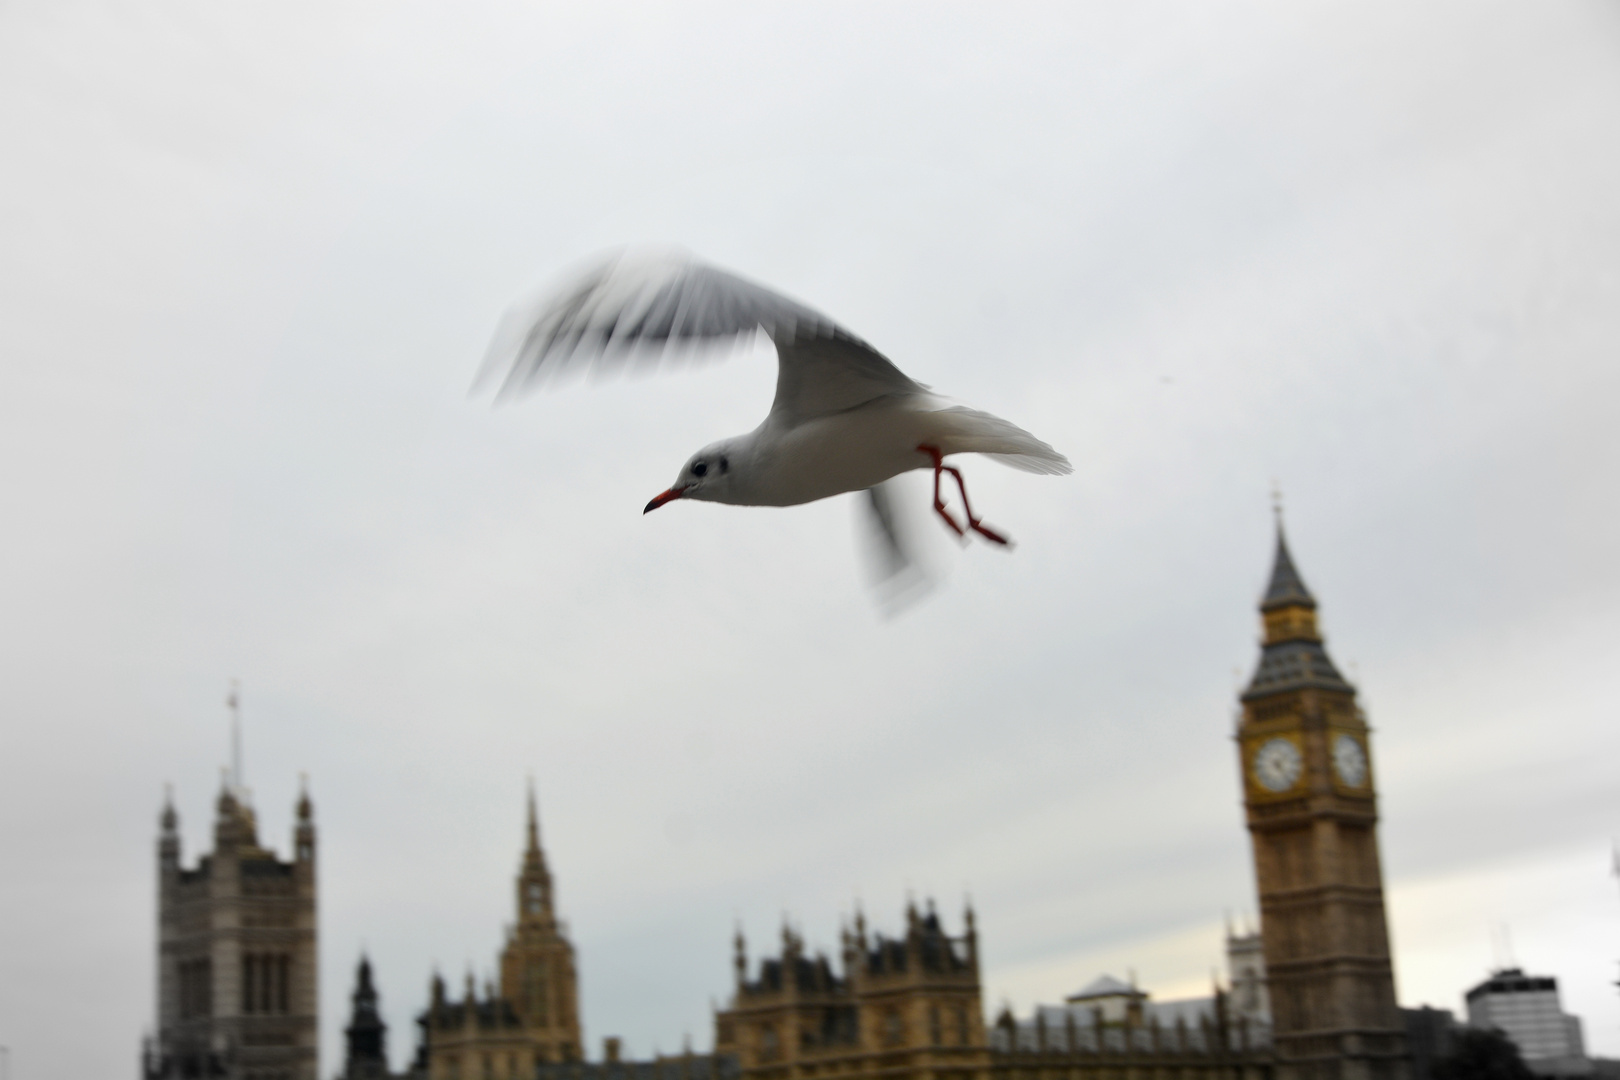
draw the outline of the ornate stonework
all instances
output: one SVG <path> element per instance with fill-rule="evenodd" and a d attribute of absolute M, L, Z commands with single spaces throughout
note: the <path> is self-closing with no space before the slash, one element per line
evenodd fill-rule
<path fill-rule="evenodd" d="M 1260 606 L 1264 630 L 1263 652 L 1253 679 L 1241 697 L 1242 714 L 1236 735 L 1259 899 L 1266 980 L 1280 1080 L 1396 1080 L 1407 1075 L 1403 1028 L 1396 1005 L 1376 830 L 1378 818 L 1369 729 L 1353 688 L 1340 674 L 1325 650 L 1317 625 L 1316 603 L 1294 566 L 1279 525 L 1273 576 Z"/>
<path fill-rule="evenodd" d="M 781 956 L 760 961 L 757 979 L 748 979 L 745 945 L 740 930 L 735 943 L 736 984 L 730 1006 L 716 1015 L 715 1054 L 735 1057 L 746 1080 L 794 1080 L 811 1077 L 876 1077 L 980 1080 L 988 1075 L 989 1058 L 980 997 L 977 940 L 971 909 L 966 913 L 964 935 L 949 937 L 931 904 L 925 914 L 908 904 L 905 936 L 868 935 L 863 915 L 843 935 L 841 972 L 822 954 L 806 955 L 801 937 L 784 927 Z"/>
<path fill-rule="evenodd" d="M 318 1031 L 315 836 L 312 805 L 306 791 L 297 800 L 292 859 L 284 862 L 258 842 L 255 815 L 243 792 L 228 784 L 218 795 L 214 852 L 200 857 L 194 869 L 182 867 L 178 817 L 171 803 L 164 806 L 159 843 L 158 1028 L 145 1056 L 144 1071 L 148 1079 L 224 1075 L 252 1080 L 316 1080 Z"/>
<path fill-rule="evenodd" d="M 539 1064 L 579 1061 L 583 1044 L 579 1013 L 574 949 L 554 909 L 552 881 L 540 843 L 537 810 L 532 790 L 528 802 L 527 843 L 515 885 L 517 919 L 509 928 L 500 960 L 500 987 L 486 986 L 481 1000 L 469 975 L 461 1002 L 449 1001 L 442 978 L 433 978 L 431 1004 L 419 1020 L 424 1042 L 423 1055 L 430 1080 L 530 1080 Z"/>

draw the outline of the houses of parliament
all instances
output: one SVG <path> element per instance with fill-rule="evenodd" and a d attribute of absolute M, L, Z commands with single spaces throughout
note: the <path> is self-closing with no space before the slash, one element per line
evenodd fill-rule
<path fill-rule="evenodd" d="M 1259 663 L 1241 697 L 1235 740 L 1261 918 L 1257 934 L 1228 934 L 1229 981 L 1207 998 L 1157 1002 L 1130 983 L 1104 976 L 1057 1004 L 987 1018 L 981 994 L 979 928 L 969 907 L 953 933 L 933 904 L 908 904 L 892 931 L 869 925 L 859 914 L 829 956 L 786 928 L 775 953 L 751 961 L 740 931 L 733 943 L 734 986 L 714 1017 L 712 1050 L 644 1061 L 624 1060 L 615 1038 L 588 1055 L 578 1001 L 576 956 L 558 912 L 532 792 L 512 899 L 515 917 L 499 959 L 499 984 L 448 986 L 435 975 L 416 1023 L 416 1053 L 404 1074 L 391 1073 L 370 961 L 361 959 L 350 1002 L 343 1061 L 330 1072 L 343 1080 L 901 1080 L 1409 1080 L 1412 1068 L 1394 988 L 1377 833 L 1377 798 L 1367 720 L 1322 643 L 1315 600 L 1297 570 L 1279 524 L 1272 571 L 1259 607 L 1263 632 Z M 213 851 L 185 867 L 174 807 L 163 807 L 158 846 L 157 1024 L 141 1053 L 144 1079 L 227 1077 L 233 1080 L 318 1080 L 316 826 L 310 795 L 299 794 L 289 860 L 262 845 L 246 794 L 227 783 L 217 799 Z"/>

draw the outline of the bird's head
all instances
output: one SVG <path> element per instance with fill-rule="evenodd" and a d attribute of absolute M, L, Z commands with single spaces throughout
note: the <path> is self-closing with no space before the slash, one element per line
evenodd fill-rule
<path fill-rule="evenodd" d="M 727 502 L 732 489 L 734 464 L 737 457 L 735 440 L 725 440 L 710 445 L 694 454 L 683 466 L 675 482 L 669 489 L 653 498 L 645 507 L 644 514 L 677 499 L 694 499 L 708 501 Z"/>

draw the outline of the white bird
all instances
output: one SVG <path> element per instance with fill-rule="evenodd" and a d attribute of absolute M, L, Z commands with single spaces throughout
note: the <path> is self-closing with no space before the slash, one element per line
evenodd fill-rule
<path fill-rule="evenodd" d="M 763 286 L 698 261 L 684 252 L 617 252 L 599 260 L 562 287 L 511 308 L 500 323 L 476 385 L 499 377 L 501 397 L 581 368 L 603 374 L 625 363 L 655 364 L 673 345 L 734 339 L 762 331 L 773 341 L 779 361 L 775 398 L 763 422 L 753 431 L 709 444 L 690 457 L 671 486 L 646 504 L 644 514 L 678 499 L 761 506 L 793 506 L 847 492 L 866 491 L 894 559 L 906 561 L 883 482 L 912 469 L 934 470 L 934 510 L 959 537 L 969 529 L 999 545 L 1009 541 L 973 514 L 960 470 L 944 461 L 952 454 L 977 452 L 1029 473 L 1066 474 L 1073 470 L 1064 456 L 1020 427 L 991 414 L 954 403 L 914 381 L 864 341 L 822 314 Z M 959 523 L 946 508 L 940 488 L 945 472 L 955 478 L 967 523 Z"/>

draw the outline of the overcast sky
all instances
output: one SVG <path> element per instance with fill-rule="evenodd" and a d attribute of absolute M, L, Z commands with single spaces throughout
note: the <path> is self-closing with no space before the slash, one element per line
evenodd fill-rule
<path fill-rule="evenodd" d="M 859 898 L 877 929 L 899 929 L 907 893 L 937 897 L 954 930 L 969 892 L 980 914 L 986 1010 L 1057 1000 L 1103 971 L 1135 974 L 1157 998 L 1206 993 L 1225 915 L 1255 908 L 1231 732 L 1237 686 L 1252 670 L 1279 483 L 1296 561 L 1318 598 L 1331 654 L 1360 687 L 1372 724 L 1399 999 L 1450 1007 L 1503 956 L 1557 977 L 1594 1050 L 1620 1055 L 1620 903 L 1608 847 L 1620 828 L 1620 505 L 1620 199 L 1620 12 L 1611 4 L 605 5 L 5 1 L 0 13 L 0 713 L 0 1031 L 16 1080 L 128 1075 L 154 1015 L 155 834 L 164 783 L 174 783 L 188 864 L 208 843 L 232 677 L 243 680 L 246 768 L 265 838 L 286 855 L 299 772 L 308 772 L 320 833 L 323 1076 L 337 1071 L 354 962 L 365 947 L 376 965 L 396 1064 L 408 1057 L 431 974 L 492 973 L 520 854 L 525 777 L 535 777 L 559 904 L 577 943 L 587 1043 L 617 1033 L 635 1055 L 711 1042 L 710 1003 L 729 992 L 729 935 L 740 920 L 757 957 L 787 916 L 824 949 Z M 885 620 L 862 585 L 852 498 L 779 511 L 684 504 L 640 514 L 697 446 L 753 427 L 769 405 L 775 361 L 764 348 L 689 373 L 562 389 L 497 409 L 467 391 L 503 307 L 597 249 L 633 240 L 677 243 L 825 310 L 938 390 L 1016 421 L 1069 455 L 1075 475 L 1038 478 L 967 458 L 976 507 L 1019 542 L 1014 552 L 936 542 L 942 585 L 908 613 Z"/>

